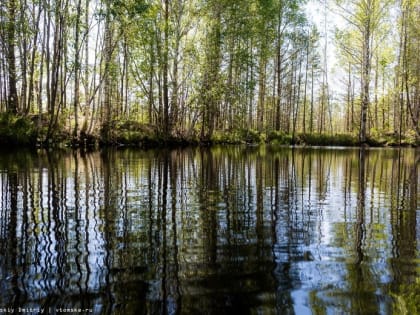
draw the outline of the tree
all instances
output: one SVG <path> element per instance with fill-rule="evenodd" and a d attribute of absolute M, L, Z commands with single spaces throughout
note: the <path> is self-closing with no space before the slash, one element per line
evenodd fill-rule
<path fill-rule="evenodd" d="M 80 54 L 81 47 L 80 42 L 80 37 L 81 11 L 81 0 L 77 0 L 76 8 L 75 25 L 75 33 L 74 52 L 75 50 L 74 59 L 74 100 L 73 102 L 74 120 L 73 138 L 76 142 L 78 139 L 78 131 L 79 127 L 78 122 L 79 93 L 80 81 L 80 71 L 81 67 Z"/>
<path fill-rule="evenodd" d="M 400 47 L 399 56 L 400 62 L 400 70 L 397 74 L 400 78 L 401 84 L 401 88 L 400 92 L 403 99 L 405 93 L 406 113 L 406 119 L 411 122 L 405 125 L 410 125 L 415 132 L 417 138 L 420 138 L 420 127 L 419 123 L 420 113 L 420 58 L 418 53 L 420 38 L 420 28 L 418 24 L 420 16 L 420 2 L 415 0 L 404 0 L 400 2 Z M 400 137 L 402 133 L 403 104 L 401 104 L 400 117 Z"/>
<path fill-rule="evenodd" d="M 386 15 L 386 10 L 389 6 L 389 2 L 380 0 L 356 0 L 345 2 L 338 0 L 336 3 L 342 16 L 354 32 L 356 44 L 354 52 L 356 57 L 360 62 L 361 92 L 361 101 L 360 122 L 359 139 L 361 144 L 366 143 L 368 131 L 367 128 L 367 118 L 370 101 L 370 88 L 371 78 L 372 58 L 373 54 L 372 43 L 383 20 Z"/>
<path fill-rule="evenodd" d="M 7 29 L 6 33 L 7 53 L 6 61 L 7 59 L 8 79 L 8 91 L 7 108 L 10 113 L 16 114 L 18 110 L 18 101 L 17 84 L 16 61 L 15 49 L 16 33 L 16 26 L 15 22 L 17 15 L 17 4 L 16 0 L 9 0 L 7 3 Z"/>
<path fill-rule="evenodd" d="M 215 127 L 218 114 L 217 110 L 220 97 L 220 79 L 221 49 L 222 42 L 221 35 L 221 25 L 222 3 L 218 1 L 209 1 L 208 6 L 208 27 L 205 48 L 206 53 L 203 73 L 202 90 L 203 97 L 202 102 L 202 121 L 200 139 L 201 141 L 206 142 L 210 141 Z"/>

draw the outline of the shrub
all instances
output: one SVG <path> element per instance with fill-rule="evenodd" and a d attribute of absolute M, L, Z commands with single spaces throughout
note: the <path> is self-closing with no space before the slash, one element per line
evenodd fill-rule
<path fill-rule="evenodd" d="M 37 132 L 35 127 L 32 121 L 28 117 L 16 115 L 8 113 L 0 114 L 0 143 L 10 145 L 31 145 L 36 143 L 37 136 Z"/>
<path fill-rule="evenodd" d="M 263 140 L 264 142 L 264 134 L 259 133 L 257 130 L 249 129 L 242 129 L 240 132 L 242 140 L 247 143 L 261 143 Z"/>
<path fill-rule="evenodd" d="M 307 145 L 318 146 L 353 146 L 358 145 L 358 138 L 350 134 L 337 134 L 333 135 L 321 134 L 298 134 L 298 143 L 302 143 Z"/>
<path fill-rule="evenodd" d="M 292 136 L 281 131 L 270 131 L 267 136 L 267 142 L 277 145 L 288 145 L 292 144 Z"/>
<path fill-rule="evenodd" d="M 238 131 L 224 131 L 226 132 L 221 131 L 218 131 L 214 132 L 211 138 L 211 142 L 217 144 L 236 144 L 241 143 L 241 137 Z"/>

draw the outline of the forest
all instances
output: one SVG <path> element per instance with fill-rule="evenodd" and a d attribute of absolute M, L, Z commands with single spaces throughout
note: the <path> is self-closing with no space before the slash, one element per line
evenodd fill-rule
<path fill-rule="evenodd" d="M 112 144 L 133 144 L 177 142 L 200 143 L 252 143 L 264 141 L 283 144 L 418 145 L 420 136 L 420 0 L 314 0 L 309 4 L 302 0 L 7 0 L 0 3 L 0 142 L 10 144 L 41 144 L 64 143 L 78 145 L 95 143 Z"/>

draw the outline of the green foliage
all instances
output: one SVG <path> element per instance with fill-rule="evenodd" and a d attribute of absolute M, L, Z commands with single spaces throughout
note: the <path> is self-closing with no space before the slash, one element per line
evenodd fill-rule
<path fill-rule="evenodd" d="M 292 142 L 292 136 L 285 133 L 281 131 L 271 131 L 270 133 L 269 131 L 267 138 L 267 142 L 268 142 L 275 145 L 290 145 Z"/>
<path fill-rule="evenodd" d="M 35 145 L 37 137 L 37 132 L 33 122 L 27 117 L 16 115 L 9 113 L 0 114 L 0 143 L 8 145 Z"/>
<path fill-rule="evenodd" d="M 117 135 L 117 137 L 116 141 L 121 144 L 139 144 L 143 142 L 145 138 L 145 137 L 141 132 L 135 131 L 123 131 Z"/>
<path fill-rule="evenodd" d="M 299 134 L 297 138 L 297 143 L 315 146 L 354 146 L 358 145 L 359 139 L 353 135 L 349 134 L 337 134 L 333 135 L 323 134 L 318 134 L 315 133 L 311 134 Z"/>
<path fill-rule="evenodd" d="M 411 129 L 408 129 L 404 135 L 405 140 L 408 145 L 419 146 L 420 144 L 420 137 L 418 137 L 415 130 Z"/>
<path fill-rule="evenodd" d="M 238 144 L 242 142 L 241 139 L 240 133 L 236 131 L 230 132 L 217 131 L 215 132 L 214 132 L 211 138 L 211 142 L 217 144 Z"/>
<path fill-rule="evenodd" d="M 420 146 L 419 140 L 420 141 L 416 134 L 415 130 L 409 128 L 401 137 L 396 133 L 378 133 L 371 135 L 369 142 L 376 141 L 378 145 L 385 146 Z M 373 145 L 372 142 L 368 144 Z"/>
<path fill-rule="evenodd" d="M 152 126 L 146 124 L 142 124 L 136 121 L 132 120 L 126 120 L 122 121 L 115 121 L 112 123 L 113 127 L 108 134 L 108 138 L 104 137 L 106 130 L 103 130 L 101 137 L 101 142 L 107 144 L 129 145 L 134 146 L 141 146 L 145 144 L 158 143 L 162 141 L 155 135 L 157 134 L 155 130 Z"/>
<path fill-rule="evenodd" d="M 265 140 L 265 136 L 266 135 L 262 134 L 256 130 L 252 129 L 244 129 L 242 130 L 241 131 L 241 136 L 243 140 L 247 143 L 260 143 L 264 141 Z"/>
<path fill-rule="evenodd" d="M 35 2 L 26 7 L 21 0 L 0 7 L 4 16 L 0 22 L 6 31 L 10 26 L 16 34 L 8 41 L 8 31 L 4 35 L 5 45 L 17 52 L 12 60 L 7 56 L 8 48 L 1 52 L 5 63 L 0 71 L 6 82 L 17 81 L 18 95 L 7 89 L 1 103 L 4 111 L 17 100 L 16 110 L 30 114 L 32 119 L 2 118 L 1 133 L 3 143 L 29 143 L 38 141 L 49 146 L 59 142 L 75 145 L 99 140 L 108 144 L 131 144 L 152 142 L 257 143 L 266 141 L 279 144 L 340 145 L 357 145 L 357 139 L 350 135 L 296 135 L 305 131 L 356 132 L 361 124 L 360 114 L 362 107 L 361 82 L 371 82 L 370 100 L 362 104 L 368 104 L 370 136 L 367 140 L 368 145 L 418 145 L 420 131 L 413 133 L 418 124 L 416 110 L 419 81 L 418 34 L 419 0 L 402 1 L 394 15 L 388 12 L 389 1 L 369 1 L 369 11 L 361 0 L 350 1 L 334 0 L 336 8 L 348 23 L 345 28 L 336 30 L 337 59 L 346 72 L 345 78 L 347 90 L 340 104 L 335 99 L 335 87 L 327 85 L 326 71 L 338 66 L 332 62 L 329 67 L 321 61 L 320 44 L 331 29 L 319 30 L 320 24 L 307 18 L 307 0 L 280 1 L 276 0 L 208 0 L 204 1 L 106 0 L 94 5 L 88 1 L 73 0 L 68 2 Z M 294 136 L 266 129 L 272 128 L 290 130 L 292 121 Z M 366 26 L 370 31 L 370 42 L 364 38 Z M 371 44 L 370 51 L 363 51 L 363 42 Z M 15 6 L 14 19 L 9 11 L 10 6 Z M 404 135 L 385 135 L 392 130 Z M 259 132 L 252 130 L 251 126 L 258 127 Z M 326 20 L 330 12 L 324 11 Z M 372 73 L 364 78 L 362 73 Z M 147 121 L 150 125 L 139 124 Z"/>
<path fill-rule="evenodd" d="M 398 314 L 420 314 L 420 280 L 416 278 L 415 283 L 409 284 L 404 284 L 400 286 L 400 292 L 397 294 L 392 294 L 394 300 L 393 309 L 393 313 Z"/>
<path fill-rule="evenodd" d="M 177 145 L 198 144 L 199 142 L 198 138 L 193 134 L 183 134 L 167 136 L 164 134 L 153 125 L 149 124 L 141 123 L 135 120 L 123 120 L 119 121 L 115 120 L 109 124 L 113 127 L 108 127 L 105 123 L 100 131 L 99 143 L 103 145 L 134 146 L 143 147 Z M 220 134 L 220 142 L 226 143 L 225 139 Z M 235 138 L 232 136 L 231 141 Z M 239 143 L 235 141 L 234 143 Z"/>
<path fill-rule="evenodd" d="M 211 140 L 212 143 L 219 144 L 245 144 L 243 143 L 252 144 L 256 144 L 260 143 L 264 141 L 264 135 L 255 130 L 251 129 L 237 129 L 239 130 L 225 131 L 217 131 L 213 133 Z"/>

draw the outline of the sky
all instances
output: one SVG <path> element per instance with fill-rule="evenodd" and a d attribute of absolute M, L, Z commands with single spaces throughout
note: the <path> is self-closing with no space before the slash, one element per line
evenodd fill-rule
<path fill-rule="evenodd" d="M 345 87 L 341 82 L 345 75 L 338 65 L 338 61 L 336 44 L 334 40 L 334 32 L 336 28 L 345 28 L 345 21 L 341 16 L 332 9 L 331 3 L 327 0 L 309 0 L 306 6 L 306 12 L 308 19 L 316 25 L 321 36 L 319 49 L 320 49 L 321 60 L 324 60 L 325 30 L 327 34 L 327 58 L 328 78 L 329 88 L 335 98 L 345 92 Z M 325 10 L 325 1 L 327 1 L 327 10 Z M 324 27 L 326 22 L 326 28 Z M 334 82 L 334 84 L 330 83 Z"/>

